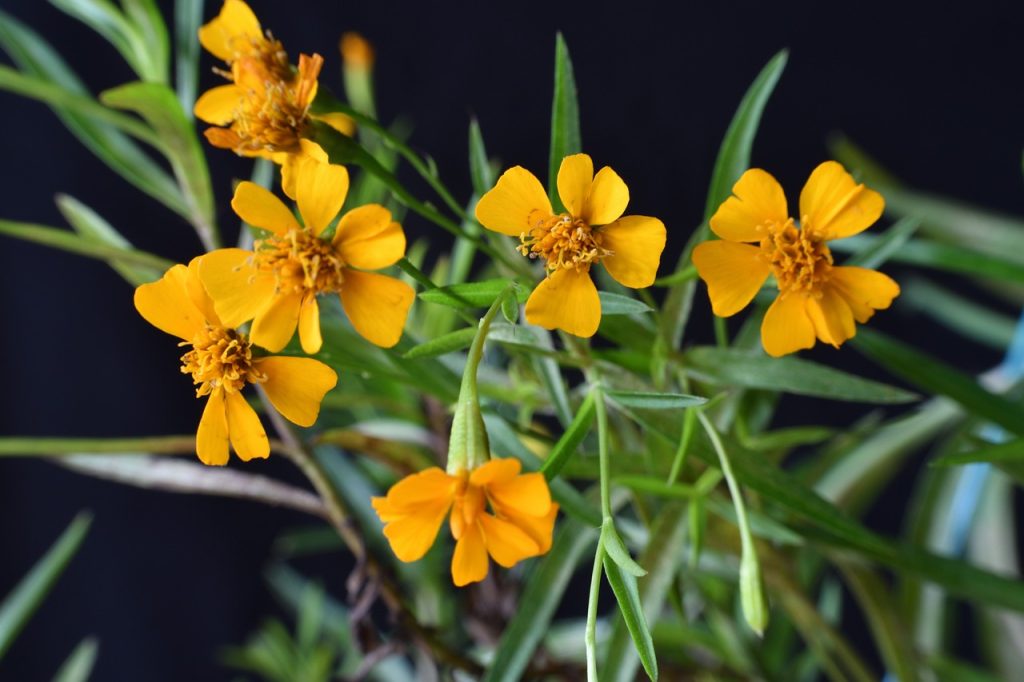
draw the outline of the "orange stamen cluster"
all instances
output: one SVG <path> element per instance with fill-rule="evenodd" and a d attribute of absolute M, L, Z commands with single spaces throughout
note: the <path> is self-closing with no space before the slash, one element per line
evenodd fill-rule
<path fill-rule="evenodd" d="M 277 280 L 277 292 L 289 292 L 302 293 L 311 291 L 317 294 L 340 292 L 344 280 L 344 272 L 346 265 L 331 244 L 303 229 L 293 229 L 283 236 L 273 236 L 256 242 L 254 248 L 256 269 L 266 272 L 272 272 Z"/>
<path fill-rule="evenodd" d="M 809 230 L 796 228 L 792 217 L 783 224 L 771 224 L 766 226 L 767 233 L 760 243 L 763 258 L 769 262 L 781 292 L 800 291 L 815 294 L 829 278 L 833 264 L 833 258 L 829 248 L 823 240 L 816 239 Z"/>
<path fill-rule="evenodd" d="M 248 383 L 259 383 L 266 380 L 266 376 L 254 367 L 251 344 L 245 335 L 235 330 L 216 326 L 208 326 L 195 336 L 191 342 L 181 342 L 181 346 L 191 345 L 193 349 L 183 354 L 181 370 L 183 374 L 191 374 L 194 382 L 197 386 L 197 397 L 207 395 L 217 388 L 222 388 L 229 392 L 238 392 Z"/>
<path fill-rule="evenodd" d="M 602 246 L 603 236 L 584 221 L 567 214 L 547 217 L 536 210 L 530 218 L 531 230 L 520 235 L 521 244 L 516 249 L 523 255 L 532 258 L 544 258 L 549 273 L 565 268 L 585 272 L 604 257 L 611 255 L 611 251 Z"/>

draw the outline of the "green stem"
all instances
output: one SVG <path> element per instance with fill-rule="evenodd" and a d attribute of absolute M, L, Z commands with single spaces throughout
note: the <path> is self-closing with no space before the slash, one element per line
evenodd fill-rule
<path fill-rule="evenodd" d="M 114 454 L 122 453 L 127 454 L 190 454 L 195 452 L 195 435 L 190 435 L 135 438 L 122 439 L 62 438 L 6 437 L 0 439 L 0 456 L 30 456 L 34 455 L 57 456 L 91 453 Z"/>
<path fill-rule="evenodd" d="M 725 319 L 714 315 L 714 332 L 717 346 L 724 348 L 729 346 L 728 332 Z"/>
<path fill-rule="evenodd" d="M 590 588 L 585 635 L 585 641 L 587 668 L 587 676 L 588 682 L 598 682 L 597 667 L 597 645 L 596 638 L 597 612 L 604 557 L 603 533 L 598 540 L 595 556 Z"/>
<path fill-rule="evenodd" d="M 695 428 L 698 408 L 692 407 L 685 410 L 683 425 L 679 443 L 667 481 L 669 485 L 675 484 L 678 480 L 683 468 Z"/>
<path fill-rule="evenodd" d="M 610 486 L 611 482 L 608 436 L 608 425 L 607 408 L 603 389 L 600 383 L 595 383 L 592 388 L 594 396 L 594 401 L 598 431 L 598 437 L 601 505 L 603 521 L 612 519 Z"/>

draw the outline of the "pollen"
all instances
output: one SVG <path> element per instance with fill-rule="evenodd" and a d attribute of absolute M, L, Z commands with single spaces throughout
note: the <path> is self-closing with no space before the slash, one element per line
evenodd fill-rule
<path fill-rule="evenodd" d="M 762 257 L 768 260 L 781 292 L 799 291 L 816 294 L 831 275 L 833 260 L 831 252 L 824 240 L 816 239 L 808 230 L 798 229 L 791 218 L 784 224 L 769 224 L 764 227 L 767 234 L 760 242 Z"/>
<path fill-rule="evenodd" d="M 532 226 L 530 230 L 519 235 L 521 244 L 516 249 L 523 255 L 532 258 L 541 258 L 545 260 L 547 272 L 552 273 L 560 269 L 575 269 L 582 272 L 587 272 L 592 264 L 596 264 L 603 258 L 612 254 L 610 250 L 602 246 L 603 235 L 581 219 L 565 214 L 554 216 L 542 215 L 540 211 L 534 211 L 529 220 Z"/>
<path fill-rule="evenodd" d="M 316 294 L 340 292 L 344 280 L 344 272 L 346 265 L 332 245 L 304 229 L 293 229 L 283 236 L 273 236 L 256 242 L 254 246 L 254 265 L 260 271 L 273 273 L 276 279 L 276 293 L 299 293 L 312 292 Z"/>
<path fill-rule="evenodd" d="M 193 349 L 182 355 L 182 373 L 191 375 L 197 387 L 197 398 L 208 394 L 221 387 L 229 393 L 238 392 L 248 383 L 260 383 L 266 380 L 266 376 L 256 369 L 250 343 L 246 336 L 234 330 L 211 325 L 207 325 L 204 329 L 197 333 L 191 342 L 181 342 L 181 346 L 191 345 Z"/>

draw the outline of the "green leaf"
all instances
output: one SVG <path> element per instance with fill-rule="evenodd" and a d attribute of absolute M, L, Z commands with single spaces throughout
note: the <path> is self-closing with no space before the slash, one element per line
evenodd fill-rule
<path fill-rule="evenodd" d="M 78 550 L 88 531 L 91 523 L 91 515 L 81 512 L 66 529 L 48 551 L 0 603 L 0 660 L 14 640 L 43 601 Z"/>
<path fill-rule="evenodd" d="M 699 276 L 696 266 L 691 264 L 667 276 L 656 279 L 652 286 L 661 287 L 666 287 L 673 286 L 696 280 Z"/>
<path fill-rule="evenodd" d="M 58 456 L 85 453 L 120 453 L 135 454 L 141 452 L 168 454 L 191 454 L 195 448 L 195 435 L 190 435 L 156 437 L 99 439 L 75 438 L 0 437 L 0 456 Z"/>
<path fill-rule="evenodd" d="M 863 250 L 857 252 L 842 265 L 857 266 L 872 269 L 877 269 L 900 251 L 920 226 L 920 221 L 914 218 L 903 218 L 887 230 L 883 235 L 879 236 Z"/>
<path fill-rule="evenodd" d="M 167 77 L 166 64 L 166 29 L 164 33 L 164 41 L 162 47 L 157 38 L 140 33 L 139 28 L 134 24 L 109 0 L 50 0 L 51 4 L 90 27 L 108 41 L 121 55 L 142 80 L 154 82 L 166 82 Z M 157 43 L 146 42 L 155 39 Z M 160 54 L 161 47 L 164 53 Z"/>
<path fill-rule="evenodd" d="M 593 392 L 588 392 L 586 397 L 562 436 L 551 449 L 540 470 L 549 481 L 556 478 L 589 432 L 595 415 Z"/>
<path fill-rule="evenodd" d="M 565 157 L 582 151 L 579 109 L 573 67 L 563 34 L 559 31 L 556 36 L 555 55 L 554 86 L 551 123 L 551 138 L 549 160 L 549 178 L 548 191 L 553 208 L 557 212 L 564 210 L 557 189 L 557 175 L 562 161 Z"/>
<path fill-rule="evenodd" d="M 209 173 L 203 151 L 190 120 L 183 111 L 173 91 L 163 84 L 138 82 L 124 85 L 103 92 L 100 97 L 103 102 L 111 106 L 136 112 L 148 122 L 161 138 L 169 161 L 187 202 L 192 223 L 199 232 L 209 250 L 219 245 L 214 225 L 215 212 L 213 194 Z"/>
<path fill-rule="evenodd" d="M 55 112 L 69 130 L 88 148 L 106 164 L 130 183 L 184 217 L 189 217 L 188 208 L 175 182 L 135 144 L 113 126 L 95 121 L 67 107 L 53 106 Z M 54 49 L 39 35 L 0 9 L 0 45 L 24 73 L 50 82 L 76 95 L 88 97 L 89 92 L 75 74 Z"/>
<path fill-rule="evenodd" d="M 928 392 L 949 397 L 977 416 L 990 421 L 1017 435 L 1024 435 L 1024 423 L 1021 419 L 1021 408 L 1013 403 L 986 390 L 972 378 L 955 369 L 877 331 L 865 328 L 860 330 L 852 342 L 857 349 L 893 373 Z"/>
<path fill-rule="evenodd" d="M 506 321 L 511 325 L 515 325 L 518 320 L 519 314 L 519 304 L 517 298 L 513 296 L 505 296 L 502 301 L 501 306 L 501 312 Z"/>
<path fill-rule="evenodd" d="M 53 682 L 87 682 L 92 672 L 98 653 L 98 641 L 91 637 L 81 641 L 55 675 Z"/>
<path fill-rule="evenodd" d="M 1016 463 L 1024 463 L 1024 438 L 1017 439 L 964 452 L 951 453 L 934 459 L 930 462 L 930 466 L 943 467 L 958 466 L 980 462 L 986 462 L 995 464 L 1011 462 Z"/>
<path fill-rule="evenodd" d="M 134 251 L 134 246 L 103 218 L 90 208 L 72 197 L 64 194 L 57 194 L 56 201 L 58 208 L 70 225 L 82 236 L 119 249 Z M 133 286 L 154 281 L 160 278 L 164 271 L 154 267 L 140 265 L 116 259 L 108 260 L 111 267 Z"/>
<path fill-rule="evenodd" d="M 904 306 L 931 317 L 945 326 L 967 338 L 999 350 L 1007 348 L 1012 341 L 1016 326 L 1016 321 L 1008 316 L 988 308 L 924 278 L 913 278 L 901 283 L 901 301 Z"/>
<path fill-rule="evenodd" d="M 633 559 L 615 528 L 613 519 L 607 517 L 602 524 L 601 540 L 608 556 L 625 572 L 636 577 L 641 577 L 647 574 L 646 570 Z"/>
<path fill-rule="evenodd" d="M 684 354 L 687 372 L 696 379 L 714 384 L 776 391 L 844 401 L 886 404 L 911 402 L 917 399 L 915 395 L 898 388 L 865 379 L 805 360 L 793 357 L 773 358 L 747 350 L 706 347 L 696 347 Z"/>
<path fill-rule="evenodd" d="M 610 398 L 623 407 L 646 409 L 680 409 L 704 404 L 708 401 L 704 397 L 674 393 L 663 393 L 638 391 L 606 390 L 605 392 Z"/>
<path fill-rule="evenodd" d="M 628 631 L 632 639 L 642 665 L 649 678 L 655 682 L 658 678 L 657 659 L 651 634 L 640 601 L 636 577 L 626 572 L 613 560 L 608 556 L 604 556 L 604 568 L 608 581 L 612 588 Z"/>
<path fill-rule="evenodd" d="M 144 45 L 155 76 L 152 80 L 167 84 L 170 73 L 169 65 L 170 61 L 170 43 L 167 25 L 155 0 L 121 0 L 126 16 L 134 26 Z"/>
<path fill-rule="evenodd" d="M 490 165 L 480 127 L 475 117 L 470 121 L 469 134 L 469 165 L 473 191 L 477 197 L 481 197 L 494 186 L 494 174 Z"/>
<path fill-rule="evenodd" d="M 177 0 L 174 4 L 175 70 L 177 95 L 182 109 L 191 120 L 193 116 L 193 108 L 197 97 L 199 50 L 198 30 L 202 22 L 204 0 Z"/>
<path fill-rule="evenodd" d="M 467 327 L 438 337 L 432 340 L 416 345 L 401 356 L 406 359 L 413 359 L 425 357 L 434 357 L 461 350 L 469 347 L 474 339 L 477 329 L 472 327 Z"/>
<path fill-rule="evenodd" d="M 652 311 L 652 308 L 645 303 L 627 296 L 604 291 L 600 291 L 599 294 L 602 315 L 606 316 L 613 315 L 626 315 L 643 314 Z"/>
<path fill-rule="evenodd" d="M 133 249 L 127 249 L 106 244 L 94 239 L 87 238 L 66 230 L 33 224 L 0 220 L 0 234 L 85 256 L 102 260 L 110 263 L 114 262 L 132 264 L 163 272 L 174 263 L 155 255 Z"/>
<path fill-rule="evenodd" d="M 426 302 L 438 304 L 460 309 L 489 307 L 511 284 L 511 280 L 500 278 L 476 282 L 458 284 L 426 290 L 419 293 L 419 298 Z M 523 304 L 531 293 L 523 287 L 517 285 L 515 289 L 516 293 L 515 300 Z"/>

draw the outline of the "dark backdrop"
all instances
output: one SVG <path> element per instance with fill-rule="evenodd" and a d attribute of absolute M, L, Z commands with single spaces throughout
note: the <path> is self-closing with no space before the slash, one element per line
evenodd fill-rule
<path fill-rule="evenodd" d="M 342 30 L 360 30 L 376 45 L 379 109 L 385 121 L 404 114 L 415 122 L 413 145 L 432 154 L 449 184 L 467 196 L 466 131 L 470 114 L 478 115 L 489 150 L 507 165 L 522 164 L 545 177 L 554 33 L 564 30 L 576 67 L 585 148 L 599 165 L 612 164 L 630 186 L 632 210 L 662 217 L 671 232 L 665 273 L 700 215 L 716 149 L 744 89 L 779 47 L 791 47 L 790 65 L 768 107 L 754 151 L 754 162 L 776 174 L 793 200 L 810 170 L 827 156 L 825 139 L 842 130 L 914 185 L 1010 212 L 1024 213 L 1021 177 L 1022 122 L 1020 17 L 995 4 L 976 2 L 946 14 L 933 3 L 852 4 L 577 2 L 458 3 L 256 2 L 255 11 L 294 54 L 319 50 L 327 59 L 321 82 L 338 90 L 337 40 Z M 0 594 L 10 588 L 80 509 L 92 509 L 96 520 L 83 550 L 0 666 L 0 680 L 45 680 L 83 635 L 96 634 L 102 642 L 96 680 L 225 680 L 230 674 L 215 661 L 221 645 L 241 642 L 262 616 L 274 611 L 260 575 L 276 531 L 305 519 L 241 502 L 146 492 L 77 476 L 39 460 L 0 460 Z M 187 433 L 195 429 L 201 405 L 176 370 L 178 348 L 134 313 L 130 288 L 103 264 L 2 238 L 0 242 L 1 384 L 0 434 L 105 436 Z M 65 191 L 95 208 L 141 248 L 186 261 L 199 247 L 182 221 L 135 191 L 82 149 L 46 107 L 0 92 L 0 136 L 5 164 L 0 187 L 1 217 L 61 226 L 52 195 Z M 131 79 L 115 51 L 88 30 L 40 0 L 3 0 L 4 9 L 46 35 L 96 92 Z M 976 371 L 993 364 L 998 356 L 956 341 L 927 323 L 890 310 L 875 319 Z M 248 175 L 247 163 L 224 152 L 209 150 L 222 222 L 234 224 L 228 205 L 231 178 Z M 873 372 L 853 351 L 824 350 L 811 357 Z M 896 532 L 894 516 L 885 511 L 872 520 L 876 527 Z M 248 464 L 249 471 L 283 473 L 287 469 L 273 462 Z M 406 227 L 413 234 L 439 234 L 412 217 Z M 322 577 L 336 589 L 343 577 L 337 570 Z M 203 57 L 204 86 L 217 83 Z"/>

